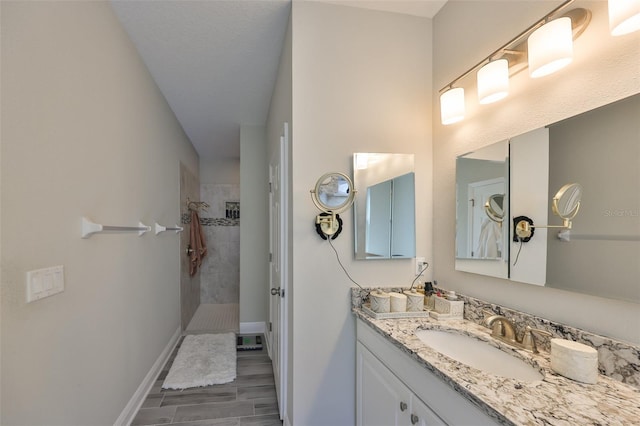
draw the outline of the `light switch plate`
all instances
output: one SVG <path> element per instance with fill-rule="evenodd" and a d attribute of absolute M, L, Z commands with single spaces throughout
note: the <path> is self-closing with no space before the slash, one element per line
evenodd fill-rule
<path fill-rule="evenodd" d="M 27 283 L 26 295 L 27 303 L 29 303 L 64 291 L 64 267 L 62 265 L 30 271 L 28 271 L 26 279 Z"/>

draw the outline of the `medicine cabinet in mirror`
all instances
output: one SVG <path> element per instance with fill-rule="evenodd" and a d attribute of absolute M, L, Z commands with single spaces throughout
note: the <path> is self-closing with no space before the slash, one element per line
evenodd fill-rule
<path fill-rule="evenodd" d="M 413 154 L 374 153 L 355 153 L 354 158 L 354 185 L 359 188 L 354 205 L 355 230 L 355 259 L 398 259 L 415 257 L 415 193 L 414 160 Z"/>
<path fill-rule="evenodd" d="M 456 270 L 488 275 L 570 291 L 640 303 L 640 190 L 640 119 L 640 93 L 632 96 L 510 139 L 509 143 L 503 141 L 458 157 L 456 168 L 457 204 L 456 243 Z M 572 220 L 571 229 L 536 228 L 534 236 L 526 244 L 514 241 L 513 217 L 524 216 L 532 218 L 534 223 L 559 225 L 564 222 L 554 213 L 552 198 L 565 184 L 579 183 L 581 187 L 580 212 Z M 479 207 L 474 210 L 469 204 L 472 198 L 480 198 L 473 203 L 481 204 L 483 196 L 490 196 L 500 190 L 485 190 L 482 196 L 468 195 L 473 182 L 491 181 L 505 179 L 504 219 L 500 228 Z M 503 165 L 495 164 L 495 172 L 489 173 L 490 167 L 480 167 L 491 152 L 510 150 L 509 158 Z M 495 229 L 488 248 L 482 230 L 483 220 Z M 501 238 L 495 238 L 498 229 L 503 233 Z M 474 232 L 473 228 L 478 226 L 481 232 Z M 504 241 L 502 248 L 497 242 Z"/>
<path fill-rule="evenodd" d="M 509 203 L 508 189 L 509 167 L 508 155 L 509 151 L 508 141 L 502 141 L 460 156 L 456 159 L 456 259 L 455 264 L 457 270 L 477 273 L 504 278 L 508 278 L 508 261 Z"/>

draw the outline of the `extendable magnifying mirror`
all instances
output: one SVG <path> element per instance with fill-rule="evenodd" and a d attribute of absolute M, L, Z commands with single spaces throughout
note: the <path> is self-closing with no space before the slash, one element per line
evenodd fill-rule
<path fill-rule="evenodd" d="M 323 174 L 318 180 L 314 189 L 310 190 L 312 199 L 317 208 L 323 212 L 316 216 L 316 229 L 319 235 L 324 239 L 330 238 L 334 239 L 338 236 L 342 229 L 342 220 L 338 217 L 340 213 L 350 208 L 354 201 L 356 191 L 351 180 L 347 175 L 337 172 Z"/>
<path fill-rule="evenodd" d="M 485 212 L 488 217 L 493 221 L 497 223 L 502 223 L 504 218 L 504 202 L 505 194 L 492 194 L 487 200 L 484 206 Z"/>
<path fill-rule="evenodd" d="M 527 220 L 523 219 L 517 222 L 515 229 L 516 235 L 521 238 L 527 238 L 532 236 L 532 228 L 557 228 L 572 229 L 572 220 L 577 214 L 579 210 L 582 193 L 582 186 L 577 183 L 571 183 L 563 186 L 552 199 L 552 209 L 553 213 L 563 219 L 563 225 L 534 225 L 532 220 Z"/>

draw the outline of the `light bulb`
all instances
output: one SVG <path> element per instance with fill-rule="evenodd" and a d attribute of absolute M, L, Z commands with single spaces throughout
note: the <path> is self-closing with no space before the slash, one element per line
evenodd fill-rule
<path fill-rule="evenodd" d="M 640 30 L 640 0 L 608 0 L 609 19 L 610 31 L 613 36 L 619 36 Z"/>
<path fill-rule="evenodd" d="M 507 59 L 501 59 L 492 61 L 482 67 L 477 73 L 477 78 L 478 96 L 480 104 L 488 104 L 503 99 L 508 95 L 509 85 L 509 67 Z"/>
<path fill-rule="evenodd" d="M 547 23 L 539 28 L 530 35 L 528 39 L 528 52 L 529 70 L 531 78 L 536 78 L 548 75 L 562 68 L 567 65 L 572 61 L 573 49 L 573 39 L 571 21 L 570 17 L 562 17 Z"/>
<path fill-rule="evenodd" d="M 452 88 L 442 94 L 440 98 L 441 114 L 441 121 L 443 125 L 452 124 L 461 121 L 464 117 L 465 112 L 464 93 L 464 88 Z"/>

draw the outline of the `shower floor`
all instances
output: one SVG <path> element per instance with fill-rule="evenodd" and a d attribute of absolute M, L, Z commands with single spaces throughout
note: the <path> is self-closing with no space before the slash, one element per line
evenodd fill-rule
<path fill-rule="evenodd" d="M 194 334 L 208 332 L 232 332 L 239 333 L 239 304 L 201 304 L 196 311 L 192 319 L 186 329 L 184 334 Z"/>

